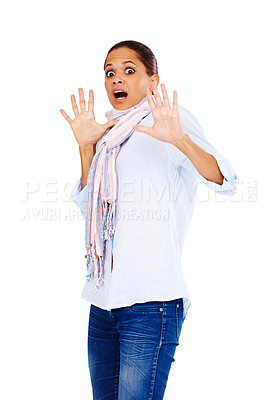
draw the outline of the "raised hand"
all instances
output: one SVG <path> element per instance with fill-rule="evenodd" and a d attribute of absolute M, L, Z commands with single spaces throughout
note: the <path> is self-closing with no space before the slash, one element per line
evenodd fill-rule
<path fill-rule="evenodd" d="M 80 112 L 76 103 L 75 96 L 71 95 L 72 108 L 75 115 L 74 119 L 70 118 L 63 109 L 60 109 L 60 112 L 70 125 L 78 143 L 81 148 L 90 145 L 96 144 L 106 131 L 113 126 L 119 121 L 117 120 L 111 120 L 104 124 L 99 124 L 95 121 L 94 110 L 94 95 L 92 90 L 89 90 L 88 110 L 86 110 L 86 106 L 83 89 L 79 88 L 78 90 L 79 94 L 79 102 L 81 111 Z"/>
<path fill-rule="evenodd" d="M 170 143 L 175 144 L 179 142 L 183 139 L 185 135 L 182 129 L 178 111 L 177 91 L 173 91 L 173 108 L 171 108 L 168 97 L 166 89 L 164 84 L 160 84 L 163 95 L 163 102 L 158 91 L 155 81 L 152 81 L 152 90 L 155 97 L 155 102 L 149 89 L 146 90 L 147 98 L 149 105 L 151 109 L 154 120 L 154 124 L 152 127 L 148 127 L 141 125 L 136 125 L 133 127 L 134 131 L 137 131 L 145 133 L 159 140 Z"/>

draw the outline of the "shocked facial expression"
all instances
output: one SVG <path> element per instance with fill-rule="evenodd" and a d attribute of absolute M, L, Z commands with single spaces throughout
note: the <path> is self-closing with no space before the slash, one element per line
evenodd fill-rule
<path fill-rule="evenodd" d="M 138 55 L 134 50 L 125 47 L 116 49 L 110 52 L 105 63 L 105 86 L 110 103 L 115 109 L 124 110 L 132 107 L 138 104 L 146 95 L 146 88 L 152 89 L 152 82 L 155 78 L 155 75 L 149 76 L 146 72 L 144 64 L 139 60 Z"/>

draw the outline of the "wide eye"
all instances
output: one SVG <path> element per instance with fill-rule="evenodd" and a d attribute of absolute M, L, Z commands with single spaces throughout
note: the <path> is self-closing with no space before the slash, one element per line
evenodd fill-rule
<path fill-rule="evenodd" d="M 134 72 L 128 72 L 128 74 L 134 73 L 135 71 L 133 68 L 129 67 L 128 68 L 127 67 L 125 71 L 130 71 L 128 70 L 132 71 Z"/>
<path fill-rule="evenodd" d="M 106 72 L 106 76 L 109 77 L 114 75 L 108 75 L 110 74 L 114 74 L 114 72 L 110 70 Z"/>

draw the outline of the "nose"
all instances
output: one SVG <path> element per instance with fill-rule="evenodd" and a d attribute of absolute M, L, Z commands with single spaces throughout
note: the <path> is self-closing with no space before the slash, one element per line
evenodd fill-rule
<path fill-rule="evenodd" d="M 123 83 L 124 83 L 124 79 L 120 76 L 115 75 L 113 81 L 114 84 Z"/>

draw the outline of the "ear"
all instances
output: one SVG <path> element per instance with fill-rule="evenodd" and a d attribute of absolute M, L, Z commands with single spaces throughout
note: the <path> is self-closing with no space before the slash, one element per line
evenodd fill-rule
<path fill-rule="evenodd" d="M 150 88 L 149 88 L 152 93 L 153 96 L 154 94 L 152 90 L 152 81 L 156 81 L 156 85 L 158 86 L 159 82 L 160 79 L 158 74 L 155 74 L 150 77 L 151 79 L 151 83 Z"/>

